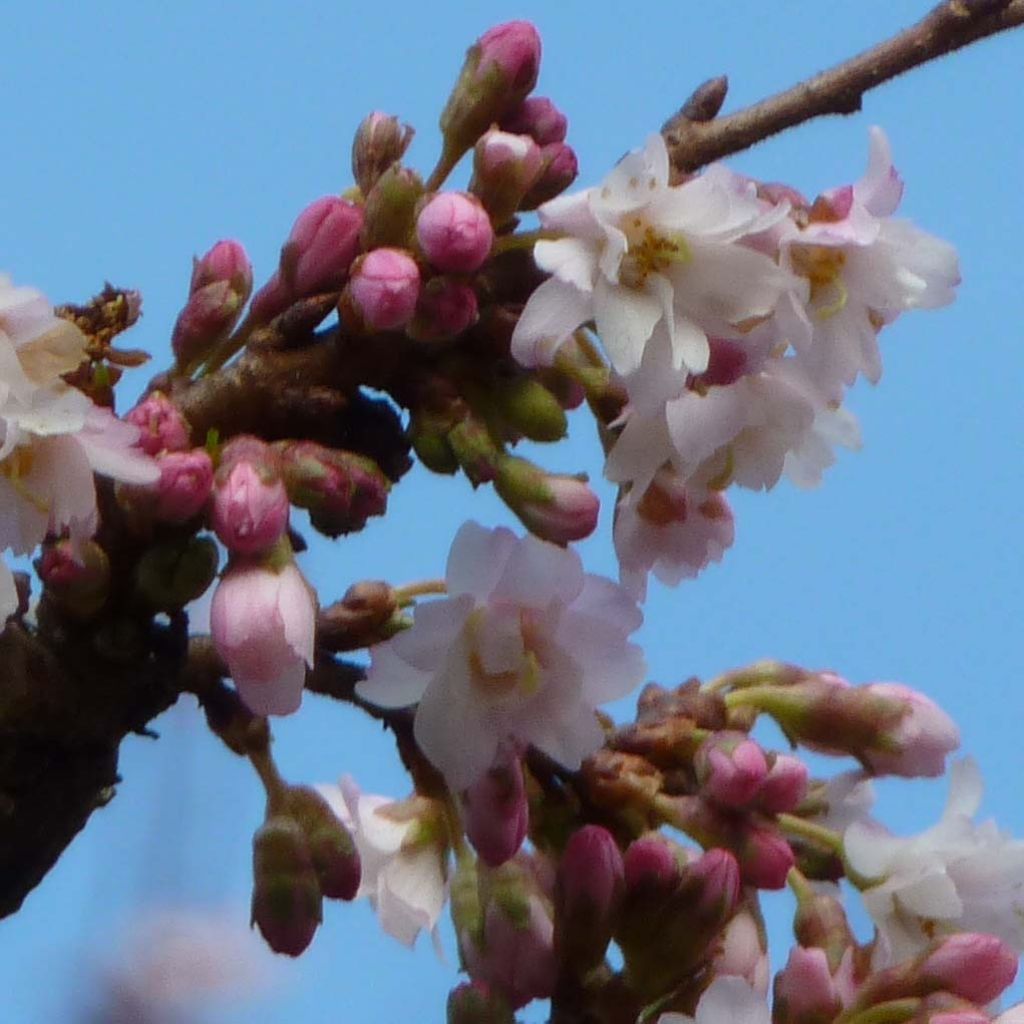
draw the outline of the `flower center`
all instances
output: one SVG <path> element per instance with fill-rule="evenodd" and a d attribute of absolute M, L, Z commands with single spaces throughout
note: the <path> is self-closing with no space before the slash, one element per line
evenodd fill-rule
<path fill-rule="evenodd" d="M 673 264 L 684 264 L 692 260 L 692 253 L 683 234 L 666 235 L 658 232 L 640 216 L 628 215 L 620 225 L 627 239 L 628 249 L 621 262 L 619 272 L 620 283 L 633 288 L 642 288 L 652 273 L 661 273 Z"/>
<path fill-rule="evenodd" d="M 485 667 L 480 645 L 483 631 L 496 632 L 494 624 L 488 622 L 489 608 L 479 608 L 471 614 L 467 623 L 469 654 L 469 666 L 472 685 L 487 697 L 498 699 L 518 693 L 526 698 L 538 692 L 541 682 L 541 663 L 535 649 L 538 645 L 537 630 L 529 612 L 524 609 L 518 610 L 519 653 L 517 663 L 502 671 L 488 671 Z"/>
<path fill-rule="evenodd" d="M 794 269 L 810 281 L 812 302 L 818 303 L 815 313 L 821 319 L 828 319 L 842 311 L 848 302 L 848 291 L 841 274 L 846 261 L 846 254 L 839 248 L 807 244 L 797 244 L 791 247 L 791 258 Z"/>

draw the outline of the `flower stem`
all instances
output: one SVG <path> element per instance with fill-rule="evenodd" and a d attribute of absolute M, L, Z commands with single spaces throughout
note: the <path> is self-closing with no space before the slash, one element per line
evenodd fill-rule
<path fill-rule="evenodd" d="M 832 830 L 791 814 L 781 813 L 776 816 L 777 823 L 784 831 L 809 841 L 819 846 L 823 846 L 830 851 L 842 856 L 843 852 L 843 844 L 842 837 Z"/>
<path fill-rule="evenodd" d="M 447 585 L 445 581 L 440 579 L 433 580 L 424 580 L 406 584 L 394 589 L 394 596 L 399 607 L 405 607 L 412 603 L 416 597 L 431 595 L 447 595 Z"/>
<path fill-rule="evenodd" d="M 546 240 L 556 240 L 563 237 L 560 233 L 541 229 L 537 230 L 500 236 L 495 240 L 491 255 L 513 250 L 530 248 L 539 241 Z"/>
<path fill-rule="evenodd" d="M 253 750 L 248 751 L 248 757 L 265 789 L 269 810 L 273 812 L 281 807 L 285 802 L 287 789 L 287 785 L 278 770 L 268 743 L 266 746 Z"/>

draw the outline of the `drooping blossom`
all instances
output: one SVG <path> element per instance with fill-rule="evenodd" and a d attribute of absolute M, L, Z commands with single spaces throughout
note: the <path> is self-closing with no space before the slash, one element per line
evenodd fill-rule
<path fill-rule="evenodd" d="M 94 471 L 132 484 L 151 484 L 160 474 L 153 460 L 136 446 L 139 429 L 116 418 L 109 410 L 97 406 L 83 393 L 65 383 L 61 376 L 77 368 L 85 358 L 86 338 L 76 326 L 56 316 L 46 298 L 34 289 L 13 286 L 9 278 L 0 274 L 0 547 L 21 555 L 31 552 L 48 534 L 69 531 L 73 539 L 91 536 L 97 526 Z"/>
<path fill-rule="evenodd" d="M 297 710 L 301 702 L 306 669 L 313 661 L 316 609 L 316 597 L 293 561 L 279 568 L 244 562 L 232 564 L 221 579 L 214 594 L 211 609 L 211 631 L 218 652 L 227 663 L 230 674 L 244 702 L 254 713 L 262 715 L 287 715 Z"/>
<path fill-rule="evenodd" d="M 644 149 L 626 156 L 600 186 L 547 202 L 538 210 L 543 229 L 565 237 L 538 242 L 533 253 L 539 268 L 553 275 L 532 293 L 512 337 L 512 354 L 526 366 L 549 364 L 562 341 L 581 325 L 593 320 L 614 369 L 626 378 L 640 367 L 646 343 L 659 323 L 664 322 L 671 345 L 671 365 L 678 371 L 703 372 L 708 363 L 708 332 L 769 315 L 791 278 L 768 256 L 737 243 L 746 236 L 765 231 L 789 212 L 786 203 L 774 207 L 756 198 L 754 183 L 744 182 L 719 164 L 681 185 L 669 186 L 669 158 L 662 136 L 651 135 Z"/>
<path fill-rule="evenodd" d="M 892 836 L 875 823 L 855 822 L 845 832 L 845 851 L 851 867 L 865 877 L 880 881 L 862 892 L 862 898 L 883 939 L 888 962 L 896 963 L 924 949 L 936 936 L 963 931 L 982 932 L 997 936 L 1019 951 L 1024 950 L 1024 842 L 1005 836 L 991 820 L 978 826 L 973 820 L 982 799 L 982 780 L 976 764 L 969 759 L 953 764 L 948 804 L 939 823 L 917 836 L 908 838 Z"/>
<path fill-rule="evenodd" d="M 732 976 L 720 976 L 715 978 L 702 995 L 698 1003 L 693 1017 L 680 1013 L 671 1012 L 662 1014 L 658 1019 L 658 1024 L 769 1024 L 771 1014 L 766 1000 L 741 978 Z"/>
<path fill-rule="evenodd" d="M 626 641 L 643 617 L 624 589 L 606 579 L 584 573 L 578 554 L 528 536 L 520 539 L 507 529 L 488 530 L 470 521 L 457 534 L 447 562 L 447 599 L 419 605 L 412 628 L 373 649 L 368 678 L 356 687 L 361 697 L 382 707 L 402 707 L 418 703 L 414 731 L 422 751 L 444 774 L 453 791 L 465 790 L 491 766 L 502 741 L 533 744 L 570 768 L 601 746 L 603 735 L 595 714 L 596 705 L 627 694 L 643 679 L 644 663 L 640 648 Z"/>
<path fill-rule="evenodd" d="M 406 801 L 396 801 L 387 797 L 362 793 L 352 778 L 347 776 L 337 785 L 323 785 L 316 787 L 353 835 L 360 856 L 362 875 L 356 898 L 368 898 L 386 932 L 411 949 L 421 931 L 430 931 L 436 948 L 440 951 L 436 927 L 448 896 L 447 869 L 447 848 L 439 804 L 417 796 Z"/>
<path fill-rule="evenodd" d="M 905 311 L 917 308 L 936 308 L 952 302 L 960 276 L 955 248 L 906 221 L 892 219 L 903 193 L 903 184 L 892 163 L 889 142 L 880 128 L 870 131 L 869 169 L 858 182 L 824 193 L 798 221 L 790 221 L 781 240 L 782 263 L 802 280 L 801 291 L 791 292 L 776 314 L 807 373 L 831 401 L 841 397 L 842 386 L 851 384 L 859 374 L 876 384 L 882 373 L 877 332 Z"/>

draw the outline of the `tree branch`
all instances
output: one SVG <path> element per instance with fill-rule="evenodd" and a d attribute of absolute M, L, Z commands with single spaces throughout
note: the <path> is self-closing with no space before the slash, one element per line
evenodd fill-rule
<path fill-rule="evenodd" d="M 833 68 L 736 113 L 709 120 L 694 120 L 686 106 L 662 127 L 674 170 L 687 173 L 715 160 L 746 149 L 778 133 L 821 115 L 857 113 L 861 108 L 863 95 L 869 90 L 917 66 L 953 52 L 976 41 L 1024 24 L 1024 0 L 944 0 L 912 27 Z"/>

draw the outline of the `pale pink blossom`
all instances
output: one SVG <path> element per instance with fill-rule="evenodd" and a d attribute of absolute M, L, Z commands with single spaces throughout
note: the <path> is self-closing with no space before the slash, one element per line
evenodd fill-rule
<path fill-rule="evenodd" d="M 960 740 L 959 730 L 949 715 L 923 694 L 901 683 L 871 683 L 863 688 L 865 692 L 875 695 L 894 698 L 904 702 L 907 710 L 887 735 L 864 754 L 864 762 L 877 774 L 891 774 L 906 777 L 932 777 L 944 774 L 947 756 L 959 746 Z"/>
<path fill-rule="evenodd" d="M 316 608 L 315 596 L 295 564 L 290 561 L 278 571 L 258 564 L 238 563 L 230 566 L 220 581 L 214 594 L 211 609 L 211 630 L 218 653 L 226 662 L 231 676 L 245 704 L 255 713 L 261 715 L 287 715 L 297 710 L 301 702 L 306 669 L 313 661 Z"/>
<path fill-rule="evenodd" d="M 670 365 L 677 371 L 703 372 L 708 362 L 708 333 L 769 314 L 791 279 L 769 257 L 736 243 L 785 217 L 789 206 L 770 207 L 756 198 L 754 183 L 744 183 L 719 164 L 681 185 L 669 186 L 669 158 L 662 136 L 651 135 L 644 150 L 626 156 L 600 186 L 548 202 L 538 210 L 543 228 L 565 237 L 537 243 L 533 252 L 538 266 L 551 275 L 530 297 L 512 337 L 512 354 L 526 366 L 550 364 L 561 343 L 582 324 L 592 321 L 614 368 L 626 378 L 640 367 L 646 345 L 658 323 L 664 323 L 670 347 Z"/>
<path fill-rule="evenodd" d="M 382 707 L 401 707 L 418 703 L 414 732 L 423 752 L 442 771 L 453 790 L 465 790 L 489 768 L 502 742 L 533 744 L 568 767 L 576 767 L 604 741 L 595 712 L 596 705 L 628 694 L 641 680 L 645 670 L 642 652 L 626 639 L 640 624 L 643 616 L 623 589 L 605 578 L 585 574 L 578 555 L 530 536 L 520 539 L 507 529 L 488 530 L 470 521 L 458 531 L 447 563 L 447 598 L 417 606 L 413 628 L 374 648 L 368 678 L 356 687 L 361 697 Z"/>
<path fill-rule="evenodd" d="M 352 833 L 360 857 L 362 874 L 356 898 L 368 898 L 385 932 L 411 948 L 422 930 L 429 932 L 439 953 L 440 949 L 436 926 L 448 897 L 447 868 L 447 843 L 443 825 L 443 809 L 435 802 L 421 797 L 399 802 L 383 796 L 361 793 L 354 780 L 346 775 L 339 785 L 322 785 L 317 787 L 343 823 Z"/>
<path fill-rule="evenodd" d="M 1024 842 L 1001 834 L 992 821 L 977 825 L 972 820 L 981 803 L 982 783 L 976 763 L 967 759 L 952 765 L 949 801 L 939 823 L 918 836 L 907 838 L 892 836 L 876 823 L 855 822 L 845 831 L 845 854 L 854 870 L 878 883 L 862 891 L 864 903 L 883 939 L 887 962 L 896 963 L 924 949 L 935 936 L 962 931 L 976 931 L 998 936 L 1018 951 L 1024 950 Z"/>
<path fill-rule="evenodd" d="M 743 905 L 724 930 L 719 950 L 713 961 L 713 970 L 716 976 L 733 976 L 743 979 L 758 995 L 765 996 L 768 990 L 770 971 L 769 961 L 762 928 L 749 909 Z"/>
<path fill-rule="evenodd" d="M 745 981 L 738 977 L 721 976 L 715 978 L 701 996 L 693 1017 L 680 1013 L 671 1012 L 662 1014 L 658 1019 L 658 1024 L 769 1024 L 771 1015 L 768 1005 L 763 995 L 759 994 Z"/>

